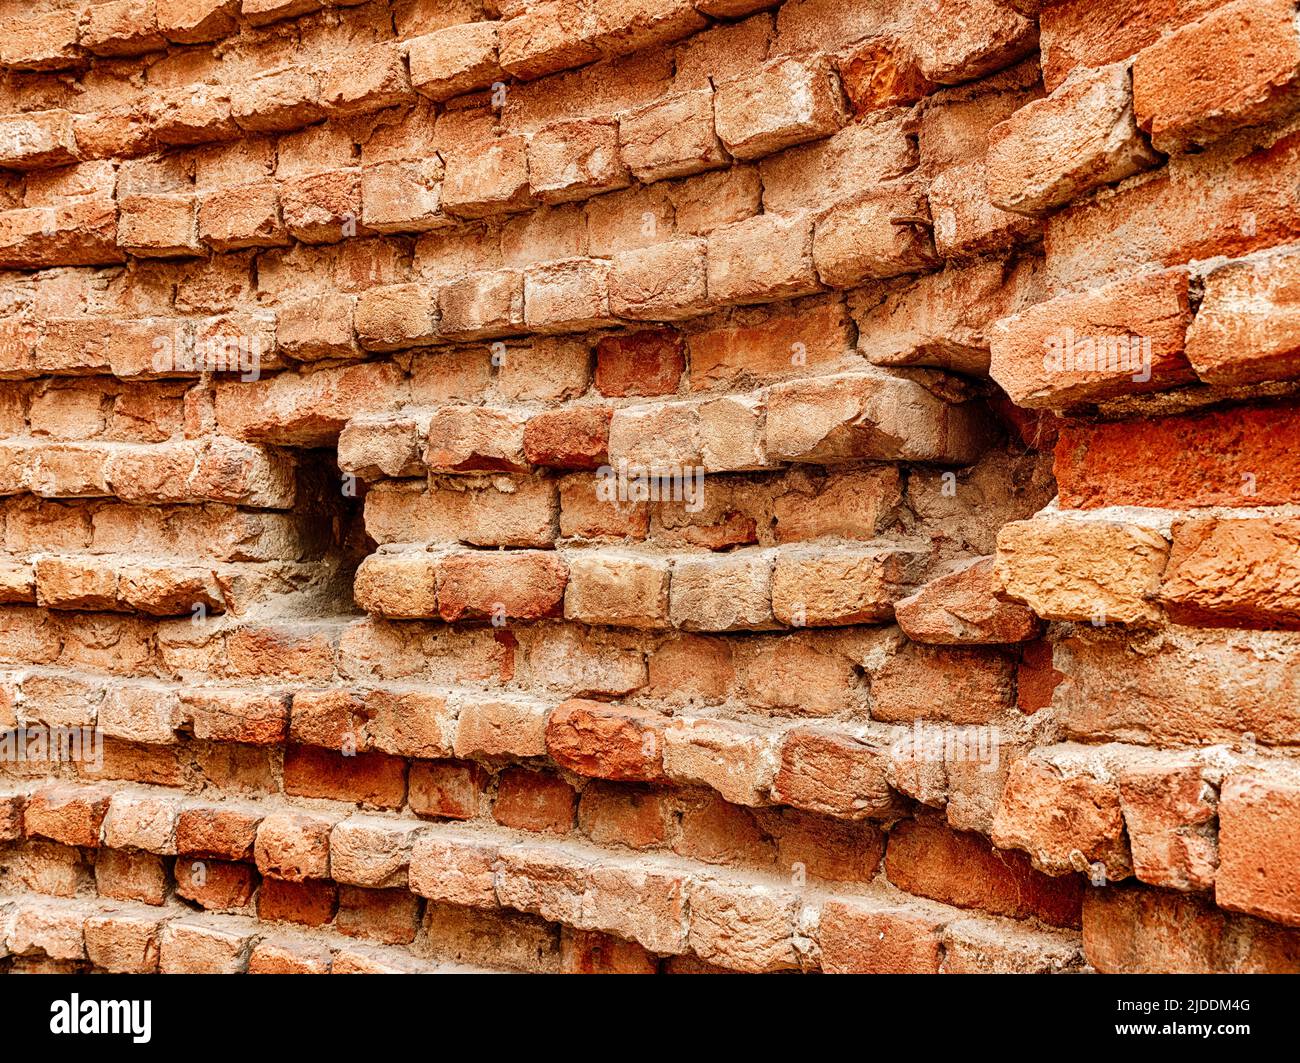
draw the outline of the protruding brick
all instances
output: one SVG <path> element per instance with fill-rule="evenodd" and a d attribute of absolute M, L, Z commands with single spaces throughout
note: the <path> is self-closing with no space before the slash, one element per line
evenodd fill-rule
<path fill-rule="evenodd" d="M 963 463 L 973 460 L 987 440 L 987 429 L 973 405 L 953 406 L 908 379 L 883 375 L 843 374 L 777 385 L 768 390 L 766 437 L 767 454 L 772 459 L 829 464 L 862 459 L 911 460 Z"/>
<path fill-rule="evenodd" d="M 457 553 L 441 560 L 438 567 L 438 614 L 447 622 L 466 620 L 534 620 L 561 614 L 568 567 L 551 553 L 540 551 L 486 552 Z"/>
<path fill-rule="evenodd" d="M 1208 384 L 1229 386 L 1295 378 L 1300 372 L 1300 259 L 1293 250 L 1261 254 L 1214 268 L 1205 278 L 1201 303 L 1186 335 L 1186 353 L 1197 375 Z"/>
<path fill-rule="evenodd" d="M 1010 599 L 1024 603 L 1043 619 L 1130 623 L 1158 620 L 1161 612 L 1154 602 L 1170 548 L 1160 532 L 1129 523 L 1073 519 L 1062 516 L 1041 516 L 1029 521 L 1017 521 L 1004 525 L 998 536 L 997 574 Z"/>
<path fill-rule="evenodd" d="M 1262 517 L 1249 519 L 1195 519 L 1175 522 L 1172 529 L 1172 546 L 1158 596 L 1173 619 L 1187 624 L 1277 627 L 1294 627 L 1300 624 L 1300 571 L 1296 570 L 1300 547 L 1300 526 L 1293 520 Z"/>
<path fill-rule="evenodd" d="M 626 187 L 632 182 L 619 156 L 618 125 L 613 119 L 605 120 L 582 120 L 554 123 L 533 134 L 528 146 L 528 176 L 532 192 L 542 203 L 559 203 L 577 200 Z"/>
<path fill-rule="evenodd" d="M 77 161 L 77 151 L 73 134 L 70 113 L 62 110 L 48 110 L 9 115 L 0 118 L 0 166 L 17 170 L 37 169 L 68 164 Z"/>
<path fill-rule="evenodd" d="M 466 92 L 489 87 L 502 76 L 497 53 L 498 24 L 494 22 L 474 22 L 451 25 L 426 35 L 409 39 L 405 45 L 409 63 L 412 84 L 416 91 L 437 101 L 448 99 Z"/>
<path fill-rule="evenodd" d="M 1295 838 L 1287 826 L 1300 808 L 1300 787 L 1295 780 L 1243 773 L 1234 775 L 1225 782 L 1219 806 L 1220 863 L 1215 882 L 1215 900 L 1221 907 L 1250 914 L 1291 926 L 1300 926 L 1300 867 L 1295 860 Z"/>
<path fill-rule="evenodd" d="M 1112 184 L 1156 165 L 1161 160 L 1137 128 L 1133 113 L 1132 93 L 1127 64 L 1117 63 L 1095 70 L 1077 70 L 1047 98 L 1031 102 L 989 131 L 988 176 L 989 199 L 999 208 L 1032 215 L 1046 212 L 1104 185 Z"/>
<path fill-rule="evenodd" d="M 816 221 L 812 252 L 818 275 L 823 283 L 832 287 L 850 287 L 867 280 L 881 279 L 928 270 L 938 263 L 930 236 L 927 202 L 919 188 L 905 183 L 894 186 L 882 185 L 868 193 L 838 204 Z"/>
<path fill-rule="evenodd" d="M 374 554 L 364 560 L 356 572 L 354 591 L 358 604 L 369 612 L 393 619 L 429 617 L 437 615 L 437 557 L 429 553 L 404 551 L 399 553 Z"/>
<path fill-rule="evenodd" d="M 1184 352 L 1185 332 L 1192 319 L 1188 301 L 1187 274 L 1180 270 L 1141 273 L 1083 293 L 1060 295 L 995 324 L 991 338 L 991 376 L 1019 406 L 1063 409 L 1073 404 L 1137 394 L 1187 383 L 1195 378 Z"/>
<path fill-rule="evenodd" d="M 843 122 L 838 83 L 826 60 L 804 62 L 790 58 L 773 60 L 756 73 L 720 85 L 715 98 L 718 135 L 732 155 L 744 159 L 761 157 L 798 143 L 826 136 L 838 129 Z"/>
<path fill-rule="evenodd" d="M 655 712 L 574 698 L 558 706 L 551 714 L 546 727 L 546 746 L 548 754 L 561 766 L 582 775 L 614 780 L 655 782 L 663 779 L 663 730 L 666 718 Z"/>
<path fill-rule="evenodd" d="M 726 165 L 728 157 L 714 129 L 714 97 L 711 88 L 674 94 L 620 117 L 619 137 L 623 162 L 637 179 L 645 184 L 670 178 L 687 176 Z"/>
<path fill-rule="evenodd" d="M 1133 90 L 1138 123 L 1150 133 L 1155 146 L 1165 152 L 1183 151 L 1190 145 L 1202 145 L 1240 126 L 1264 123 L 1300 107 L 1300 34 L 1295 23 L 1295 12 L 1287 0 L 1236 0 L 1173 32 L 1141 51 L 1133 64 Z"/>
<path fill-rule="evenodd" d="M 965 562 L 955 569 L 926 583 L 918 592 L 893 603 L 897 622 L 911 640 L 930 644 L 973 645 L 1023 642 L 1037 637 L 1042 626 L 1030 609 L 998 599 L 1002 586 L 996 575 L 993 557 L 984 557 Z"/>
<path fill-rule="evenodd" d="M 1131 858 L 1125 833 L 1118 788 L 1113 783 L 1100 780 L 1081 765 L 1062 766 L 1031 756 L 1013 763 L 994 819 L 992 839 L 997 847 L 1021 849 L 1028 853 L 1035 867 L 1050 874 L 1059 875 L 1074 871 L 1092 874 L 1096 864 L 1102 865 L 1106 879 L 1117 880 L 1132 874 Z"/>

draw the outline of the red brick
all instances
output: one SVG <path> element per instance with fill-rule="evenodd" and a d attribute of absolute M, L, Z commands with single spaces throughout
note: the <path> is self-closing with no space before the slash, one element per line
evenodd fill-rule
<path fill-rule="evenodd" d="M 656 848 L 666 843 L 672 813 L 671 802 L 662 794 L 646 788 L 594 783 L 583 788 L 578 809 L 578 826 L 582 833 L 598 844 L 618 843 L 635 849 Z"/>
<path fill-rule="evenodd" d="M 418 930 L 419 900 L 405 889 L 374 890 L 342 885 L 338 895 L 338 908 L 335 925 L 340 932 L 349 936 L 372 939 L 385 944 L 408 944 L 413 941 Z"/>
<path fill-rule="evenodd" d="M 1198 762 L 1194 754 L 1174 752 L 1134 757 L 1119 769 L 1118 779 L 1124 816 L 1132 850 L 1135 878 L 1153 885 L 1186 890 L 1211 888 L 1220 858 L 1214 824 L 1215 810 L 1214 767 Z"/>
<path fill-rule="evenodd" d="M 290 922 L 310 926 L 322 926 L 333 920 L 337 905 L 337 889 L 332 882 L 308 882 L 298 883 L 269 878 L 262 880 L 257 899 L 257 915 L 261 920 Z"/>
<path fill-rule="evenodd" d="M 277 811 L 269 814 L 258 827 L 254 850 L 256 866 L 264 876 L 293 882 L 327 878 L 329 871 L 329 842 L 333 818 L 289 811 Z"/>
<path fill-rule="evenodd" d="M 1062 288 L 1082 288 L 1100 278 L 1130 273 L 1136 264 L 1171 266 L 1221 255 L 1233 257 L 1296 240 L 1300 233 L 1300 218 L 1294 210 L 1294 183 L 1291 178 L 1300 160 L 1300 132 L 1287 132 L 1256 148 L 1227 139 L 1198 155 L 1184 157 L 1143 178 L 1130 181 L 1111 194 L 1068 206 L 1047 219 L 1044 240 L 1049 279 Z"/>
<path fill-rule="evenodd" d="M 255 888 L 257 876 L 250 865 L 209 859 L 196 859 L 187 856 L 176 859 L 175 872 L 178 895 L 208 910 L 228 910 L 242 908 L 248 904 Z"/>
<path fill-rule="evenodd" d="M 1065 426 L 1057 443 L 1055 469 L 1062 508 L 1093 508 L 1117 505 L 1155 506 L 1175 509 L 1208 506 L 1264 506 L 1300 502 L 1300 408 L 1288 402 L 1272 406 L 1241 406 L 1163 417 Z"/>
<path fill-rule="evenodd" d="M 1161 159 L 1138 130 L 1134 119 L 1129 70 L 1125 64 L 1113 64 L 1098 70 L 1078 71 L 1046 99 L 1032 101 L 989 131 L 988 175 L 990 200 L 1000 208 L 1033 215 L 1049 211 L 1104 185 L 1112 184 L 1158 164 Z"/>
<path fill-rule="evenodd" d="M 493 817 L 505 826 L 532 831 L 566 835 L 573 827 L 576 807 L 576 795 L 572 787 L 554 775 L 518 768 L 509 768 L 499 776 L 496 798 L 493 805 Z"/>
<path fill-rule="evenodd" d="M 676 393 L 685 367 L 685 344 L 681 333 L 668 328 L 604 337 L 596 346 L 596 388 L 605 396 L 660 395 Z"/>
<path fill-rule="evenodd" d="M 1059 0 L 1042 4 L 1040 17 L 1043 80 L 1048 91 L 1054 90 L 1076 66 L 1095 67 L 1131 56 L 1158 40 L 1171 27 L 1184 26 L 1222 4 L 1225 0 L 1151 0 L 1138 4 L 1125 0 Z"/>
<path fill-rule="evenodd" d="M 873 719 L 907 722 L 923 719 L 938 719 L 960 724 L 983 724 L 995 719 L 1012 704 L 1014 697 L 1014 662 L 1009 654 L 987 650 L 956 648 L 934 648 L 915 643 L 904 648 L 875 673 L 871 686 Z"/>
<path fill-rule="evenodd" d="M 1086 892 L 1083 919 L 1083 945 L 1089 962 L 1101 973 L 1147 974 L 1192 973 L 1300 973 L 1300 935 L 1259 920 L 1223 913 L 1206 899 L 1170 892 L 1111 887 Z"/>
<path fill-rule="evenodd" d="M 888 758 L 883 752 L 845 736 L 806 729 L 795 729 L 786 734 L 780 749 L 780 765 L 773 788 L 773 796 L 778 801 L 811 811 L 853 819 L 859 819 L 886 812 L 894 807 L 895 801 L 885 777 Z"/>
<path fill-rule="evenodd" d="M 717 91 L 715 102 L 718 136 L 734 157 L 746 159 L 767 155 L 789 146 L 828 135 L 842 124 L 838 83 L 823 59 L 805 63 L 789 58 L 779 58 L 754 73 L 722 84 Z"/>
<path fill-rule="evenodd" d="M 182 808 L 176 826 L 176 852 L 183 856 L 219 858 L 230 861 L 252 860 L 256 832 L 263 816 L 247 807 L 211 805 L 199 807 Z"/>
<path fill-rule="evenodd" d="M 954 831 L 942 824 L 919 820 L 907 820 L 896 825 L 889 833 L 884 867 L 891 882 L 904 891 L 965 908 L 978 908 L 991 913 L 1019 919 L 1034 917 L 1055 926 L 1078 927 L 1080 923 L 1084 881 L 1079 875 L 1053 879 L 1034 870 L 1022 853 L 999 853 L 980 835 Z"/>
<path fill-rule="evenodd" d="M 1172 528 L 1172 547 L 1158 596 L 1174 621 L 1187 624 L 1285 628 L 1300 626 L 1300 600 L 1296 589 L 1300 582 L 1300 528 L 1294 520 L 1261 518 L 1238 520 L 1195 519 L 1175 522 Z"/>
<path fill-rule="evenodd" d="M 923 910 L 913 910 L 903 905 L 879 906 L 835 900 L 823 904 L 819 932 L 823 969 L 826 973 L 891 974 L 937 973 L 940 963 L 942 922 Z"/>
<path fill-rule="evenodd" d="M 406 789 L 406 760 L 379 753 L 359 753 L 354 756 L 347 756 L 310 746 L 291 746 L 285 753 L 284 776 L 285 792 L 292 795 L 350 801 L 383 808 L 400 808 L 405 801 Z"/>
<path fill-rule="evenodd" d="M 1017 674 L 1017 703 L 1022 712 L 1031 714 L 1051 703 L 1053 692 L 1064 676 L 1053 667 L 1053 649 L 1051 643 L 1044 641 L 1033 641 L 1023 647 Z"/>
<path fill-rule="evenodd" d="M 25 832 L 28 837 L 42 837 L 68 845 L 98 848 L 102 824 L 108 811 L 111 793 L 101 789 L 56 784 L 38 789 L 28 799 L 24 814 Z"/>
<path fill-rule="evenodd" d="M 151 853 L 140 853 L 121 850 L 101 849 L 97 855 L 95 863 L 95 885 L 100 896 L 120 900 L 134 901 L 157 906 L 163 905 L 168 897 L 170 873 L 162 858 Z"/>
<path fill-rule="evenodd" d="M 608 462 L 609 425 L 614 411 L 608 406 L 574 406 L 564 409 L 544 412 L 531 417 L 525 426 L 523 446 L 526 459 L 532 464 L 562 468 L 594 469 Z"/>
<path fill-rule="evenodd" d="M 1297 860 L 1295 835 L 1289 826 L 1300 807 L 1300 787 L 1295 780 L 1264 775 L 1234 774 L 1224 784 L 1219 805 L 1219 867 L 1215 882 L 1215 900 L 1221 907 L 1258 916 L 1290 926 L 1300 926 L 1300 864 Z"/>
<path fill-rule="evenodd" d="M 486 791 L 488 779 L 486 773 L 477 765 L 468 762 L 446 761 L 416 761 L 411 764 L 409 803 L 413 813 L 434 818 L 471 819 L 478 815 L 480 801 Z"/>
<path fill-rule="evenodd" d="M 1297 333 L 1297 310 L 1300 305 L 1300 291 L 1297 287 L 1297 270 L 1300 260 L 1294 253 L 1284 251 L 1276 253 L 1263 253 L 1213 269 L 1205 278 L 1203 298 L 1187 334 L 1186 353 L 1198 376 L 1207 383 L 1227 386 L 1287 379 L 1300 375 L 1300 337 Z"/>
<path fill-rule="evenodd" d="M 912 640 L 932 644 L 990 644 L 1023 642 L 1034 638 L 1040 633 L 1041 624 L 1029 609 L 997 599 L 1002 587 L 996 576 L 992 558 L 980 558 L 928 582 L 916 593 L 895 603 L 895 618 L 905 634 Z"/>
<path fill-rule="evenodd" d="M 990 373 L 1017 405 L 1060 409 L 1081 401 L 1092 401 L 1159 390 L 1190 382 L 1194 377 L 1184 352 L 1185 331 L 1191 320 L 1185 271 L 1171 271 L 1139 274 L 1081 294 L 1069 294 L 1045 301 L 1018 315 L 998 322 L 992 332 Z"/>
<path fill-rule="evenodd" d="M 1131 874 L 1131 857 L 1124 829 L 1119 790 L 1113 783 L 1103 782 L 1083 768 L 1068 772 L 1044 760 L 1026 757 L 1013 763 L 992 824 L 992 842 L 1000 848 L 1014 848 L 1028 852 L 1036 868 L 1057 876 L 1072 871 L 1091 873 L 1095 864 L 1103 864 L 1108 880 L 1119 880 Z"/>
<path fill-rule="evenodd" d="M 546 730 L 547 753 L 561 766 L 582 775 L 625 781 L 658 781 L 663 779 L 663 717 L 656 712 L 573 698 L 561 704 L 551 713 Z"/>
<path fill-rule="evenodd" d="M 1300 655 L 1296 632 L 1166 627 L 1158 640 L 1141 642 L 1144 652 L 1135 652 L 1125 634 L 1111 625 L 1103 629 L 1078 624 L 1070 636 L 1056 642 L 1056 666 L 1065 676 L 1054 693 L 1058 719 L 1071 737 L 1090 742 L 1112 740 L 1167 746 L 1252 742 L 1289 745 L 1300 735 L 1300 716 L 1294 701 L 1286 693 L 1294 682 Z"/>
<path fill-rule="evenodd" d="M 567 566 L 552 554 L 536 552 L 485 553 L 465 553 L 449 556 L 439 561 L 438 610 L 443 620 L 450 622 L 465 620 L 532 620 L 560 615 L 567 578 Z"/>

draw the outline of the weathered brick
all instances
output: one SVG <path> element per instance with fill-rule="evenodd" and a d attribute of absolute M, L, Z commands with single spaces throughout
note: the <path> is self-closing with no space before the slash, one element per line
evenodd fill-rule
<path fill-rule="evenodd" d="M 1071 765 L 1064 768 L 1047 760 L 1026 757 L 1013 764 L 993 822 L 992 839 L 995 846 L 1025 850 L 1036 868 L 1056 876 L 1073 871 L 1090 873 L 1099 863 L 1107 879 L 1118 880 L 1132 874 L 1131 858 L 1125 834 L 1118 787 L 1089 773 L 1086 767 Z"/>
<path fill-rule="evenodd" d="M 1297 620 L 1296 541 L 1300 531 L 1292 520 L 1262 518 L 1237 520 L 1194 519 L 1174 522 L 1171 551 L 1158 596 L 1172 618 L 1181 623 L 1276 627 L 1296 627 Z"/>
<path fill-rule="evenodd" d="M 960 463 L 974 459 L 987 437 L 978 412 L 972 405 L 952 406 L 908 379 L 884 375 L 842 374 L 776 385 L 767 391 L 766 453 L 773 459 L 831 464 L 859 459 L 903 459 Z"/>
<path fill-rule="evenodd" d="M 1228 386 L 1291 378 L 1300 373 L 1300 342 L 1295 333 L 1296 295 L 1295 281 L 1298 259 L 1294 253 L 1284 252 L 1266 253 L 1216 267 L 1205 276 L 1202 300 L 1186 334 L 1186 354 L 1198 377 L 1209 384 Z"/>
<path fill-rule="evenodd" d="M 524 272 L 524 305 L 525 321 L 530 329 L 541 332 L 568 332 L 596 328 L 612 322 L 609 291 L 610 263 L 596 259 L 574 258 L 534 266 Z"/>
<path fill-rule="evenodd" d="M 806 63 L 787 58 L 772 61 L 754 74 L 720 85 L 715 98 L 718 135 L 733 156 L 745 159 L 760 157 L 799 143 L 828 135 L 843 123 L 838 84 L 834 74 L 825 60 Z"/>
<path fill-rule="evenodd" d="M 813 259 L 822 282 L 834 288 L 844 288 L 868 280 L 877 280 L 930 269 L 937 261 L 929 235 L 924 197 L 914 188 L 905 186 L 897 189 L 883 187 L 853 201 L 841 204 L 819 219 L 813 239 Z"/>
<path fill-rule="evenodd" d="M 533 204 L 528 183 L 527 145 L 522 137 L 504 136 L 476 146 L 473 152 L 461 148 L 446 158 L 446 175 L 442 187 L 442 206 L 448 213 L 465 218 L 479 218 L 502 213 L 529 209 Z"/>
<path fill-rule="evenodd" d="M 666 718 L 650 711 L 573 698 L 563 703 L 552 712 L 546 724 L 546 749 L 551 758 L 564 767 L 583 775 L 613 780 L 655 782 L 663 779 L 663 730 Z"/>
<path fill-rule="evenodd" d="M 1186 331 L 1192 319 L 1188 301 L 1187 274 L 1180 270 L 1141 273 L 1082 293 L 1057 296 L 997 323 L 992 330 L 990 374 L 1018 405 L 1034 408 L 1064 408 L 1074 404 L 1167 389 L 1193 380 L 1193 373 L 1184 351 Z"/>
<path fill-rule="evenodd" d="M 823 970 L 828 973 L 893 974 L 937 973 L 940 964 L 942 919 L 922 908 L 900 904 L 890 905 L 834 900 L 822 905 L 819 935 Z"/>
<path fill-rule="evenodd" d="M 1232 775 L 1224 784 L 1219 805 L 1219 866 L 1215 881 L 1215 902 L 1224 908 L 1254 915 L 1290 926 L 1300 925 L 1300 885 L 1292 852 L 1294 843 L 1285 825 L 1300 801 L 1300 790 L 1294 780 L 1244 773 Z"/>
<path fill-rule="evenodd" d="M 806 810 L 849 819 L 860 819 L 887 812 L 894 807 L 895 801 L 886 779 L 888 756 L 873 746 L 843 734 L 809 728 L 796 728 L 784 735 L 779 752 L 780 760 L 772 791 L 775 801 Z"/>
<path fill-rule="evenodd" d="M 1140 505 L 1173 508 L 1212 506 L 1261 506 L 1285 504 L 1300 500 L 1300 459 L 1291 443 L 1300 431 L 1300 418 L 1294 405 L 1285 403 L 1274 406 L 1260 405 L 1191 412 L 1159 418 L 1067 424 L 1056 447 L 1055 473 L 1062 507 L 1086 509 L 1119 505 Z M 1163 454 L 1162 462 L 1149 463 L 1146 455 Z"/>
<path fill-rule="evenodd" d="M 1083 943 L 1088 962 L 1101 973 L 1291 973 L 1300 968 L 1300 943 L 1294 933 L 1258 920 L 1226 914 L 1202 898 L 1169 892 L 1116 887 L 1088 891 L 1084 898 Z"/>
<path fill-rule="evenodd" d="M 1018 918 L 1035 917 L 1053 926 L 1076 927 L 1080 924 L 1083 889 L 1080 877 L 1053 879 L 1033 870 L 1020 854 L 1000 854 L 978 835 L 957 832 L 933 821 L 911 820 L 900 823 L 890 831 L 884 867 L 891 882 L 906 892 L 966 908 L 976 908 L 995 914 Z"/>
<path fill-rule="evenodd" d="M 714 127 L 714 96 L 710 88 L 671 95 L 621 117 L 619 130 L 620 146 L 623 161 L 637 180 L 646 183 L 699 173 L 726 165 L 727 155 Z"/>
<path fill-rule="evenodd" d="M 61 110 L 47 110 L 6 116 L 0 120 L 0 165 L 15 170 L 37 169 L 74 163 L 78 156 L 69 112 Z"/>
<path fill-rule="evenodd" d="M 572 787 L 557 776 L 520 768 L 509 768 L 501 775 L 493 808 L 493 817 L 504 826 L 536 832 L 567 834 L 572 828 L 576 806 L 576 796 Z"/>
<path fill-rule="evenodd" d="M 654 628 L 669 626 L 669 563 L 664 559 L 640 557 L 609 552 L 590 556 L 576 555 L 569 558 L 569 579 L 565 594 L 565 617 L 585 623 L 632 627 Z"/>
<path fill-rule="evenodd" d="M 1033 101 L 989 131 L 988 174 L 989 198 L 996 207 L 1027 214 L 1044 213 L 1102 186 L 1112 184 L 1158 164 L 1160 158 L 1136 128 L 1128 65 L 1112 64 L 1097 70 L 1078 70 L 1045 99 Z"/>
<path fill-rule="evenodd" d="M 1149 622 L 1158 619 L 1161 613 L 1154 601 L 1170 551 L 1166 539 L 1157 531 L 1135 524 L 1059 516 L 1007 523 L 998 534 L 997 574 L 1009 598 L 1027 605 L 1041 618 L 1055 620 L 1091 621 L 1096 624 Z"/>
<path fill-rule="evenodd" d="M 502 75 L 497 52 L 498 25 L 493 22 L 474 22 L 451 25 L 426 35 L 409 39 L 405 44 L 412 84 L 416 91 L 435 100 L 448 99 L 466 92 L 489 87 Z"/>
<path fill-rule="evenodd" d="M 801 215 L 787 216 L 761 215 L 754 218 L 715 230 L 708 238 L 707 265 L 707 287 L 711 299 L 721 303 L 764 302 L 814 293 L 820 286 L 813 263 L 813 226 L 811 218 Z"/>
<path fill-rule="evenodd" d="M 952 571 L 927 582 L 915 593 L 894 603 L 894 611 L 898 624 L 910 639 L 923 643 L 956 645 L 1012 643 L 1033 639 L 1040 633 L 1041 625 L 1030 609 L 998 599 L 1003 589 L 994 569 L 994 559 L 986 557 L 963 563 Z"/>
<path fill-rule="evenodd" d="M 1290 5 L 1280 0 L 1241 0 L 1224 5 L 1141 50 L 1133 64 L 1133 93 L 1138 122 L 1150 134 L 1155 147 L 1166 152 L 1182 151 L 1193 145 L 1201 145 L 1240 126 L 1266 122 L 1300 107 L 1300 84 L 1295 73 L 1300 62 L 1300 37 Z"/>
<path fill-rule="evenodd" d="M 568 574 L 566 565 L 552 554 L 541 551 L 517 551 L 509 553 L 461 553 L 442 558 L 438 564 L 438 613 L 445 621 L 490 620 L 498 623 L 507 619 L 530 620 L 560 615 Z"/>
<path fill-rule="evenodd" d="M 577 121 L 552 124 L 534 133 L 528 144 L 528 175 L 531 191 L 542 203 L 563 203 L 626 187 L 632 182 L 619 157 L 618 124 L 611 119 L 602 121 Z"/>

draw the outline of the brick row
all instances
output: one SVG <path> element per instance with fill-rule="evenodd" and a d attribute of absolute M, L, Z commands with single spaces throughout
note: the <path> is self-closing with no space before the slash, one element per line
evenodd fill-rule
<path fill-rule="evenodd" d="M 722 555 L 668 555 L 631 551 L 434 551 L 396 550 L 370 555 L 357 572 L 355 592 L 358 603 L 367 611 L 393 620 L 438 617 L 447 622 L 471 620 L 504 622 L 561 616 L 587 624 L 708 631 L 762 630 L 778 627 L 829 626 L 887 622 L 893 619 L 893 603 L 923 582 L 930 558 L 929 548 L 893 543 L 852 548 L 791 546 L 772 549 L 741 549 Z"/>
<path fill-rule="evenodd" d="M 0 601 L 18 604 L 25 603 L 57 610 L 135 612 L 150 616 L 200 616 L 230 612 L 239 615 L 282 596 L 301 593 L 319 577 L 319 566 L 281 562 L 184 564 L 145 557 L 116 555 L 83 556 L 46 553 L 27 561 L 0 556 Z"/>
<path fill-rule="evenodd" d="M 1293 379 L 1298 357 L 1289 319 L 1295 314 L 1296 258 L 1293 248 L 1283 246 L 1193 271 L 1183 267 L 1137 273 L 1085 292 L 1060 294 L 997 322 L 992 328 L 990 373 L 1016 403 L 1032 408 L 1061 409 L 1172 389 L 1197 381 L 1220 388 Z M 1196 285 L 1198 300 L 1194 310 L 1188 298 L 1189 282 Z"/>
<path fill-rule="evenodd" d="M 1300 607 L 1293 591 L 1297 580 L 1295 548 L 1298 533 L 1294 516 L 1222 512 L 1206 515 L 1151 511 L 1144 520 L 1112 520 L 1082 512 L 1060 511 L 1005 525 L 999 533 L 998 575 L 1007 596 L 1027 604 L 1043 619 L 1146 625 L 1162 623 L 1255 628 L 1295 628 Z"/>
<path fill-rule="evenodd" d="M 5 470 L 0 486 L 0 495 L 32 494 L 45 498 L 115 498 L 134 503 L 161 503 L 214 502 L 270 509 L 288 509 L 295 503 L 294 459 L 278 451 L 219 436 L 211 439 L 157 444 L 106 443 L 95 442 L 46 444 L 32 440 L 12 440 L 0 444 Z"/>
<path fill-rule="evenodd" d="M 239 916 L 189 912 L 181 905 L 161 909 L 138 904 L 19 896 L 0 906 L 0 925 L 6 930 L 1 945 L 14 970 L 88 970 L 120 974 L 226 974 L 230 973 L 393 974 L 453 974 L 492 973 L 482 966 L 414 957 L 407 949 L 350 940 L 346 931 L 339 933 L 302 933 L 261 926 L 254 920 Z"/>
<path fill-rule="evenodd" d="M 420 901 L 478 909 L 513 908 L 579 930 L 616 935 L 663 955 L 687 953 L 734 970 L 763 970 L 822 965 L 845 971 L 872 960 L 870 935 L 844 934 L 860 918 L 924 924 L 921 963 L 937 963 L 938 937 L 953 918 L 970 918 L 966 933 L 976 932 L 982 923 L 951 907 L 874 889 L 857 896 L 833 897 L 767 876 L 719 872 L 680 857 L 628 856 L 584 842 L 549 851 L 511 831 L 473 831 L 361 813 L 334 820 L 316 814 L 288 812 L 253 817 L 233 804 L 186 807 L 132 794 L 100 799 L 98 811 L 66 789 L 34 793 L 25 811 L 31 834 L 81 838 L 77 824 L 86 814 L 102 818 L 105 838 L 146 849 L 102 849 L 97 864 L 159 849 L 178 854 L 178 886 L 202 906 L 236 913 L 248 903 L 249 894 L 213 888 L 219 876 L 253 856 L 264 874 L 262 893 L 284 891 L 286 899 L 327 871 L 339 887 L 337 926 L 345 933 L 395 942 L 414 939 Z M 1051 880 L 1030 883 L 1028 870 L 1005 871 L 1007 895 L 953 896 L 955 903 L 1019 917 L 1040 913 L 1048 923 L 1078 925 L 1078 893 L 1052 892 Z M 929 892 L 946 892 L 916 861 L 915 839 L 899 836 L 891 873 Z M 755 934 L 746 946 L 727 933 L 728 910 Z M 307 923 L 310 913 L 287 910 L 279 917 Z M 630 892 L 641 902 L 630 906 L 617 900 Z M 194 884 L 192 867 L 202 867 L 203 882 Z M 818 914 L 826 935 L 818 949 Z M 1022 892 L 1030 888 L 1040 891 L 1031 901 Z M 995 921 L 982 924 L 991 933 L 1000 925 Z M 263 895 L 258 908 L 275 903 Z M 1000 923 L 1016 935 L 1015 922 Z M 408 904 L 397 900 L 409 888 Z M 809 937 L 801 946 L 799 928 Z"/>
<path fill-rule="evenodd" d="M 418 412 L 348 421 L 340 437 L 340 466 L 347 472 L 410 477 L 426 470 L 436 474 L 524 473 L 539 467 L 594 470 L 609 501 L 644 501 L 638 495 L 651 489 L 647 476 L 659 477 L 653 491 L 673 491 L 678 501 L 698 486 L 684 481 L 699 475 L 807 464 L 833 465 L 866 460 L 970 465 L 991 445 L 996 431 L 986 408 L 977 400 L 936 393 L 900 373 L 878 370 L 789 381 L 755 393 L 682 401 L 660 401 L 610 409 L 586 405 L 528 415 L 508 408 L 447 404 L 426 415 Z M 243 438 L 294 444 L 293 419 L 271 405 L 277 385 L 272 382 L 260 407 L 249 403 L 235 384 L 217 402 L 218 421 L 228 434 Z M 293 378 L 283 378 L 286 406 L 320 394 L 309 376 L 298 389 Z M 325 407 L 318 400 L 310 404 L 316 426 L 325 420 Z M 366 398 L 378 407 L 393 400 L 375 388 Z M 337 423 L 348 415 L 343 393 L 338 393 Z M 280 426 L 263 435 L 258 422 Z"/>

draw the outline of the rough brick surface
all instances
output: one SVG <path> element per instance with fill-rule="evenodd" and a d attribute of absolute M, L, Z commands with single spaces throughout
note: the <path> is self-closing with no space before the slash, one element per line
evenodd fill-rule
<path fill-rule="evenodd" d="M 35 0 L 0 25 L 0 972 L 875 972 L 1286 971 L 1300 965 L 1300 774 L 1300 222 L 1300 37 L 1291 0 L 490 0 Z M 60 757 L 9 757 L 13 735 L 44 735 Z"/>

